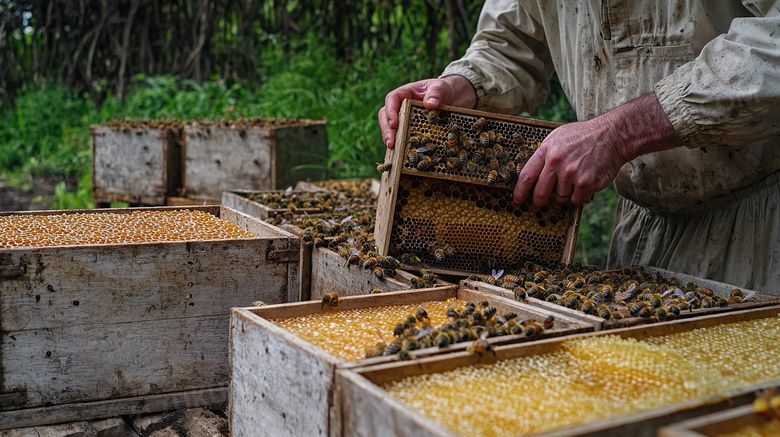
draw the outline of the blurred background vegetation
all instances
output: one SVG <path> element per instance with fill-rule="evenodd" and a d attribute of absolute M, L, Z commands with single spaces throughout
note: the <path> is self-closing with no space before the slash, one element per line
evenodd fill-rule
<path fill-rule="evenodd" d="M 328 178 L 377 177 L 374 162 L 383 160 L 384 152 L 376 119 L 387 92 L 410 81 L 437 75 L 447 63 L 463 54 L 474 31 L 482 2 L 471 0 L 334 1 L 326 0 L 271 1 L 231 0 L 51 0 L 22 2 L 0 0 L 0 179 L 6 186 L 31 187 L 39 179 L 57 182 L 52 208 L 91 208 L 89 126 L 118 118 L 148 118 L 209 119 L 242 117 L 327 118 L 329 142 Z M 587 263 L 604 266 L 617 196 L 611 186 L 584 208 L 576 257 Z M 529 116 L 560 122 L 575 121 L 575 116 L 555 76 L 551 78 L 549 100 Z M 62 179 L 78 181 L 68 188 Z"/>

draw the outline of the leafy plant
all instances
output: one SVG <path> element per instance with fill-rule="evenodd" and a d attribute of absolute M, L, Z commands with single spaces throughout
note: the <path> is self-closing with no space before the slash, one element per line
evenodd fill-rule
<path fill-rule="evenodd" d="M 95 206 L 91 198 L 91 178 L 89 173 L 83 175 L 78 184 L 77 188 L 74 193 L 69 191 L 65 182 L 58 182 L 54 192 L 56 199 L 52 206 L 56 209 L 89 209 Z"/>

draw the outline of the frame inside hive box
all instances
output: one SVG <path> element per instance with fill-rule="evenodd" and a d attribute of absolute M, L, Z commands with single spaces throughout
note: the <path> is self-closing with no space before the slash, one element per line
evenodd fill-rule
<path fill-rule="evenodd" d="M 386 151 L 385 164 L 393 164 L 389 170 L 383 173 L 377 211 L 376 241 L 380 253 L 398 256 L 406 253 L 417 256 L 435 272 L 463 276 L 480 271 L 489 273 L 494 269 L 508 268 L 526 261 L 548 264 L 569 263 L 573 256 L 582 207 L 570 203 L 561 204 L 552 200 L 539 209 L 529 199 L 519 204 L 513 201 L 513 190 L 517 167 L 522 167 L 541 141 L 560 124 L 544 121 L 444 106 L 434 116 L 418 101 L 404 100 L 399 113 L 399 127 L 394 148 Z"/>
<path fill-rule="evenodd" d="M 595 330 L 612 329 L 628 327 L 644 324 L 655 323 L 661 321 L 656 317 L 627 317 L 617 320 L 608 320 L 593 314 L 586 314 L 577 309 L 573 309 L 540 299 L 532 297 L 526 297 L 523 301 L 531 305 L 536 306 L 583 320 L 593 325 Z M 746 289 L 742 289 L 743 294 L 755 293 L 750 301 L 737 304 L 731 304 L 725 307 L 699 308 L 681 311 L 678 316 L 670 315 L 669 319 L 689 319 L 709 315 L 776 305 L 780 305 L 780 297 Z M 712 290 L 714 296 L 729 298 L 731 291 L 737 287 L 722 282 L 701 278 L 686 274 L 673 272 L 655 267 L 633 267 L 637 271 L 644 271 L 666 278 L 676 278 L 683 284 L 694 282 L 700 287 Z M 513 299 L 515 298 L 514 291 L 481 281 L 467 279 L 460 282 L 464 286 Z"/>
<path fill-rule="evenodd" d="M 628 339 L 639 339 L 728 323 L 774 317 L 780 315 L 780 307 L 771 307 L 708 316 L 698 319 L 684 320 L 549 339 L 532 343 L 500 346 L 495 347 L 496 354 L 480 356 L 463 352 L 422 358 L 414 362 L 383 363 L 355 368 L 337 370 L 336 382 L 341 396 L 343 437 L 369 435 L 385 436 L 398 435 L 410 436 L 469 437 L 476 434 L 464 423 L 462 429 L 451 429 L 391 395 L 380 386 L 412 376 L 444 372 L 468 365 L 494 363 L 515 358 L 545 354 L 559 350 L 562 343 L 573 339 L 597 336 L 615 335 Z M 521 431 L 504 435 L 527 435 L 551 437 L 620 436 L 655 437 L 658 428 L 674 422 L 751 402 L 756 390 L 780 386 L 780 380 L 774 379 L 715 394 L 635 412 L 531 434 Z M 605 407 L 609 401 L 605 399 Z"/>
<path fill-rule="evenodd" d="M 190 122 L 184 128 L 185 140 L 182 182 L 183 195 L 190 199 L 219 200 L 223 191 L 236 189 L 265 190 L 285 189 L 300 180 L 322 178 L 324 170 L 311 165 L 326 162 L 328 155 L 326 120 L 286 120 L 243 119 L 226 123 L 212 122 Z"/>
<path fill-rule="evenodd" d="M 222 206 L 178 208 L 167 207 L 94 210 L 3 212 L 0 216 L 18 215 L 105 214 L 129 214 L 139 211 L 199 210 L 220 218 L 256 235 L 250 238 L 0 249 L 0 374 L 0 429 L 220 404 L 227 402 L 229 315 L 231 307 L 250 305 L 255 299 L 275 304 L 297 300 L 299 238 L 247 215 Z"/>
<path fill-rule="evenodd" d="M 237 308 L 232 310 L 231 345 L 231 373 L 230 404 L 231 432 L 235 435 L 249 435 L 260 426 L 270 435 L 341 435 L 340 408 L 338 390 L 334 383 L 334 373 L 337 368 L 352 368 L 384 362 L 397 361 L 397 356 L 383 356 L 355 361 L 347 361 L 336 357 L 269 320 L 273 318 L 280 319 L 332 311 L 318 301 L 253 308 Z M 528 317 L 541 320 L 552 314 L 547 311 L 489 294 L 452 285 L 438 288 L 394 292 L 365 296 L 354 296 L 341 299 L 334 311 L 393 305 L 419 304 L 429 301 L 445 301 L 452 297 L 479 302 L 486 300 L 501 313 L 514 312 L 521 318 Z M 592 327 L 573 319 L 556 314 L 555 325 L 543 334 L 542 338 L 589 331 Z M 421 357 L 463 351 L 471 342 L 453 344 L 442 348 L 435 347 L 417 350 L 413 362 Z M 521 334 L 490 338 L 486 340 L 494 345 L 529 340 Z"/>
<path fill-rule="evenodd" d="M 750 404 L 726 410 L 691 418 L 686 420 L 663 427 L 658 432 L 658 437 L 718 437 L 745 431 L 746 427 L 752 427 L 756 430 L 771 420 L 780 420 L 778 417 L 773 417 L 771 413 L 761 414 L 756 412 L 754 405 Z M 777 393 L 780 387 L 774 387 L 773 393 Z M 761 392 L 754 393 L 757 398 L 762 396 Z M 742 435 L 760 435 L 746 433 Z"/>

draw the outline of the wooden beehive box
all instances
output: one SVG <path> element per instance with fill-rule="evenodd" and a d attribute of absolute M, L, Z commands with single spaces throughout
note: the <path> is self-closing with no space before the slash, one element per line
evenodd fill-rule
<path fill-rule="evenodd" d="M 514 160 L 524 163 L 543 139 L 559 124 L 543 121 L 444 106 L 438 113 L 438 120 L 431 121 L 429 113 L 420 102 L 407 100 L 402 104 L 395 147 L 386 151 L 385 163 L 393 166 L 382 176 L 377 215 L 376 238 L 380 253 L 396 256 L 405 253 L 416 255 L 433 270 L 440 273 L 465 276 L 470 273 L 511 267 L 527 260 L 547 264 L 570 263 L 574 252 L 581 208 L 572 204 L 560 204 L 552 200 L 542 208 L 535 207 L 530 200 L 518 204 L 513 201 L 513 184 L 508 184 L 499 176 L 490 182 L 490 155 L 496 155 L 496 163 L 516 169 Z M 488 131 L 504 137 L 486 148 L 472 142 L 480 140 L 480 129 L 474 125 L 480 117 L 486 120 L 482 133 Z M 416 154 L 417 166 L 410 162 L 411 136 L 420 139 L 419 145 L 428 151 Z M 453 131 L 452 125 L 457 125 L 467 141 L 457 141 L 458 147 L 448 144 L 448 133 Z M 434 252 L 441 247 L 454 249 L 454 255 L 438 261 Z M 461 162 L 458 156 L 450 156 L 448 150 L 465 151 L 464 159 L 456 170 L 449 163 Z M 420 162 L 428 159 L 430 163 L 422 172 Z M 502 150 L 494 149 L 496 143 Z"/>
<path fill-rule="evenodd" d="M 657 437 L 719 437 L 731 433 L 742 431 L 747 427 L 760 427 L 773 418 L 769 414 L 758 414 L 752 404 L 750 404 L 689 419 L 660 428 Z M 780 389 L 780 385 L 773 387 L 775 392 Z M 754 396 L 761 396 L 758 392 Z"/>
<path fill-rule="evenodd" d="M 323 213 L 323 209 L 319 205 L 319 201 L 315 194 L 311 192 L 297 190 L 293 191 L 276 190 L 266 191 L 244 190 L 231 190 L 222 192 L 221 204 L 246 213 L 250 215 L 264 220 L 279 214 L 284 214 L 289 212 L 295 215 L 304 215 L 319 214 Z M 262 202 L 263 196 L 273 194 L 277 195 L 284 200 L 285 204 L 274 207 Z M 308 207 L 297 207 L 292 210 L 286 205 L 294 195 L 313 204 Z"/>
<path fill-rule="evenodd" d="M 388 362 L 397 358 L 387 356 L 348 362 L 337 358 L 266 319 L 271 318 L 285 318 L 326 311 L 319 301 L 254 308 L 237 308 L 232 310 L 231 345 L 231 385 L 229 409 L 232 435 L 253 435 L 261 428 L 264 435 L 320 435 L 341 436 L 341 410 L 338 387 L 333 384 L 336 369 L 358 367 L 371 363 Z M 501 312 L 517 312 L 520 318 L 530 316 L 543 319 L 549 312 L 488 294 L 455 286 L 395 292 L 366 296 L 357 296 L 340 299 L 338 310 L 400 304 L 417 304 L 427 301 L 448 299 L 452 297 L 476 301 L 487 300 Z M 554 328 L 546 334 L 554 336 L 586 331 L 591 327 L 560 315 Z M 470 343 L 460 343 L 440 349 L 433 348 L 416 351 L 418 356 L 464 350 Z M 507 336 L 488 339 L 492 342 L 521 341 L 521 336 Z"/>
<path fill-rule="evenodd" d="M 595 330 L 612 329 L 628 327 L 651 323 L 659 322 L 658 318 L 627 317 L 619 320 L 607 320 L 597 315 L 586 314 L 579 310 L 569 308 L 539 299 L 527 296 L 523 302 L 583 320 L 593 325 Z M 762 307 L 780 304 L 780 298 L 756 291 L 752 301 L 724 307 L 702 308 L 682 311 L 676 319 L 689 319 L 709 315 Z M 639 270 L 644 270 L 667 278 L 674 277 L 684 284 L 691 282 L 696 282 L 700 288 L 710 288 L 715 296 L 728 298 L 732 290 L 737 287 L 729 284 L 681 273 L 677 273 L 654 267 L 640 267 Z M 483 282 L 466 279 L 462 281 L 463 285 L 476 289 L 514 299 L 514 291 Z M 741 290 L 746 295 L 754 290 Z"/>
<path fill-rule="evenodd" d="M 0 249 L 0 375 L 0 429 L 218 404 L 227 402 L 229 315 L 231 307 L 250 305 L 255 299 L 274 304 L 297 300 L 299 238 L 225 206 L 178 208 L 131 208 L 87 211 L 96 214 L 123 214 L 139 211 L 199 210 L 217 216 L 257 235 L 252 238 L 151 243 Z M 36 215 L 75 214 L 85 211 L 0 212 L 2 216 L 15 214 Z"/>
<path fill-rule="evenodd" d="M 199 122 L 189 123 L 184 129 L 186 140 L 184 151 L 182 193 L 186 198 L 202 200 L 220 200 L 223 191 L 236 189 L 259 190 L 276 190 L 294 186 L 297 181 L 309 179 L 317 180 L 322 178 L 328 155 L 326 120 L 272 120 L 254 119 L 241 122 L 225 123 Z"/>
<path fill-rule="evenodd" d="M 409 376 L 441 372 L 478 363 L 491 363 L 514 358 L 542 354 L 557 350 L 561 343 L 576 338 L 610 335 L 637 339 L 725 323 L 779 316 L 780 306 L 709 316 L 696 320 L 679 321 L 550 339 L 528 344 L 496 346 L 496 356 L 488 355 L 478 356 L 464 352 L 422 358 L 415 362 L 401 362 L 377 364 L 358 368 L 337 370 L 336 382 L 341 396 L 343 436 L 432 436 L 451 437 L 476 435 L 466 425 L 461 429 L 450 429 L 407 404 L 394 398 L 381 388 L 382 384 L 403 379 Z M 780 385 L 777 379 L 687 401 L 671 404 L 634 413 L 620 415 L 534 434 L 516 434 L 550 437 L 613 436 L 655 437 L 659 427 L 692 417 L 752 402 L 756 390 Z M 609 394 L 605 394 L 604 407 L 610 406 Z M 498 402 L 502 393 L 496 393 Z"/>
<path fill-rule="evenodd" d="M 142 203 L 152 205 L 165 205 L 167 197 L 177 195 L 181 186 L 182 138 L 182 130 L 177 123 L 155 123 L 153 128 L 143 123 L 131 126 L 129 121 L 111 125 L 91 125 L 92 186 L 93 192 L 92 196 L 96 204 L 107 204 L 114 202 Z"/>

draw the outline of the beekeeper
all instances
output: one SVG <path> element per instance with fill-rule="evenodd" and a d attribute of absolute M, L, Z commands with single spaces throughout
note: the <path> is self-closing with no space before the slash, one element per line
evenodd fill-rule
<path fill-rule="evenodd" d="M 487 0 L 480 15 L 477 32 L 463 58 L 449 64 L 440 77 L 407 84 L 389 93 L 378 117 L 384 142 L 392 148 L 400 104 L 405 97 L 422 100 L 429 109 L 445 104 L 511 114 L 532 110 L 548 96 L 548 80 L 554 69 L 580 121 L 557 128 L 545 140 L 521 172 L 513 195 L 518 202 L 532 195 L 535 205 L 544 204 L 549 198 L 583 204 L 614 180 L 620 196 L 607 266 L 652 265 L 780 295 L 780 53 L 780 1 L 584 1 L 527 1 Z"/>

